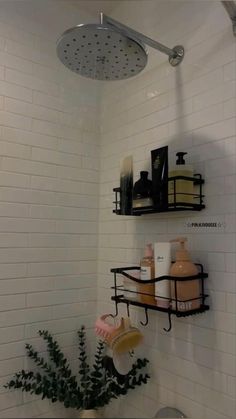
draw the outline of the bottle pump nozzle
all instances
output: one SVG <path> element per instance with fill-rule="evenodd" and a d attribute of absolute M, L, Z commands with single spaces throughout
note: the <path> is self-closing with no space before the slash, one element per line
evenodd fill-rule
<path fill-rule="evenodd" d="M 149 244 L 146 244 L 144 255 L 146 257 L 153 257 L 153 248 L 151 243 L 147 243 Z"/>
<path fill-rule="evenodd" d="M 184 243 L 187 242 L 187 238 L 185 237 L 178 237 L 178 238 L 170 240 L 171 243 L 174 242 L 180 243 L 182 249 L 186 248 L 185 247 Z"/>
<path fill-rule="evenodd" d="M 187 242 L 187 238 L 185 237 L 179 237 L 177 238 L 170 241 L 170 242 L 174 243 L 178 243 L 180 244 L 180 248 L 177 252 L 176 250 L 176 260 L 190 260 L 189 252 L 185 249 L 185 243 Z"/>
<path fill-rule="evenodd" d="M 177 152 L 176 155 L 177 156 L 176 165 L 185 165 L 185 163 L 184 156 L 189 153 L 185 152 Z"/>

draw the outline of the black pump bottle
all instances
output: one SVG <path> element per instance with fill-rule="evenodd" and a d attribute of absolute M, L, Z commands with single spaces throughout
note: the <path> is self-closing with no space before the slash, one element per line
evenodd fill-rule
<path fill-rule="evenodd" d="M 140 179 L 134 184 L 133 193 L 133 208 L 145 208 L 147 209 L 152 207 L 153 206 L 152 193 L 152 181 L 148 179 L 148 171 L 141 171 L 140 174 Z"/>

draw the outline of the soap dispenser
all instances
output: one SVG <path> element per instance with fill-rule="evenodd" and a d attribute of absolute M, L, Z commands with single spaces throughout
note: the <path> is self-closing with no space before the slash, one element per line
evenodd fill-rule
<path fill-rule="evenodd" d="M 169 204 L 180 203 L 186 203 L 190 204 L 194 203 L 193 198 L 194 186 L 193 181 L 189 180 L 179 179 L 174 180 L 170 180 L 168 188 L 168 200 Z M 169 177 L 183 176 L 188 177 L 193 177 L 193 166 L 185 164 L 184 156 L 189 153 L 183 152 L 177 152 L 176 155 L 177 157 L 176 164 L 169 173 Z"/>
<path fill-rule="evenodd" d="M 182 280 L 171 281 L 171 289 L 172 309 L 180 311 L 186 311 L 193 310 L 199 308 L 201 303 L 200 292 L 200 283 L 199 279 L 194 279 L 192 280 L 188 280 L 180 281 Z M 185 244 L 187 240 L 184 236 L 170 241 L 172 242 L 176 242 L 180 244 L 180 249 L 176 251 L 176 261 L 172 265 L 170 269 L 170 275 L 174 277 L 183 277 L 194 276 L 198 274 L 198 269 L 196 265 L 191 261 L 189 253 L 185 248 Z M 177 302 L 174 300 L 178 300 Z"/>

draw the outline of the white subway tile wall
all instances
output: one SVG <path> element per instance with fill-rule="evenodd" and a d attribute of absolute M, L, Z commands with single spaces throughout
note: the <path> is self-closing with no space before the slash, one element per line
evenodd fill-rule
<path fill-rule="evenodd" d="M 151 381 L 144 387 L 112 405 L 112 417 L 153 417 L 158 409 L 166 405 L 174 405 L 191 418 L 212 419 L 233 419 L 236 415 L 236 293 L 235 263 L 236 249 L 235 224 L 236 200 L 236 48 L 230 21 L 219 1 L 165 1 L 147 0 L 138 2 L 118 1 L 112 16 L 170 46 L 183 42 L 187 54 L 179 69 L 170 67 L 166 56 L 150 49 L 148 68 L 137 77 L 121 82 L 102 84 L 100 104 L 98 84 L 75 75 L 60 64 L 55 56 L 55 39 L 48 36 L 43 26 L 39 24 L 33 32 L 35 21 L 25 21 L 23 15 L 11 15 L 1 4 L 0 32 L 0 330 L 0 417 L 71 417 L 75 414 L 19 392 L 8 392 L 2 387 L 16 370 L 33 366 L 25 356 L 24 343 L 29 341 L 41 350 L 45 350 L 36 332 L 44 328 L 52 330 L 73 363 L 76 356 L 76 331 L 83 322 L 89 329 L 93 325 L 97 299 L 99 313 L 115 309 L 110 301 L 111 267 L 139 263 L 145 243 L 171 239 L 180 234 L 187 235 L 193 259 L 202 262 L 209 273 L 208 288 L 210 296 L 211 311 L 200 316 L 173 321 L 173 330 L 167 335 L 162 329 L 167 325 L 167 317 L 159 313 L 150 313 L 149 326 L 144 330 L 145 346 L 140 353 L 150 359 Z M 150 150 L 168 144 L 171 163 L 176 152 L 183 149 L 189 152 L 188 160 L 205 176 L 206 210 L 199 214 L 158 215 L 138 218 L 123 218 L 112 214 L 113 188 L 118 185 L 120 160 L 129 153 L 134 156 L 135 181 L 141 168 L 150 170 Z M 222 225 L 213 231 L 189 229 L 188 223 L 192 221 L 218 221 Z M 132 310 L 131 315 L 137 326 L 144 315 L 141 310 Z M 69 13 L 69 9 L 64 8 L 57 13 Z M 97 272 L 100 285 L 97 293 Z"/>
<path fill-rule="evenodd" d="M 47 329 L 54 333 L 71 361 L 76 359 L 76 332 L 82 323 L 91 329 L 96 312 L 98 207 L 99 157 L 99 130 L 97 89 L 95 84 L 91 90 L 90 82 L 82 79 L 65 69 L 55 56 L 56 38 L 39 37 L 37 33 L 21 29 L 24 25 L 21 17 L 4 18 L 5 6 L 1 4 L 0 31 L 0 126 L 0 324 L 0 417 L 52 417 L 72 414 L 53 407 L 50 403 L 29 395 L 25 396 L 19 391 L 10 392 L 2 387 L 14 373 L 30 364 L 26 358 L 25 343 L 30 342 L 37 347 L 45 350 L 37 334 L 39 329 Z M 42 52 L 46 49 L 48 56 Z M 49 2 L 45 2 L 46 9 Z"/>
<path fill-rule="evenodd" d="M 174 319 L 172 331 L 168 334 L 163 331 L 169 321 L 165 315 L 155 312 L 150 314 L 149 326 L 141 329 L 145 336 L 145 347 L 140 352 L 150 360 L 151 380 L 149 384 L 125 399 L 125 403 L 117 401 L 109 412 L 112 417 L 153 417 L 159 408 L 165 405 L 171 405 L 183 411 L 188 417 L 202 419 L 232 419 L 236 417 L 236 274 L 235 266 L 236 248 L 235 221 L 236 205 L 236 115 L 235 111 L 236 89 L 236 46 L 230 21 L 220 1 L 124 2 L 114 10 L 113 17 L 167 45 L 183 44 L 186 51 L 185 59 L 178 68 L 171 68 L 166 57 L 150 49 L 150 62 L 146 70 L 138 76 L 128 80 L 103 85 L 101 111 L 101 181 L 100 196 L 98 288 L 99 312 L 114 311 L 114 305 L 108 301 L 111 295 L 109 288 L 113 280 L 109 268 L 138 264 L 146 243 L 172 239 L 179 235 L 187 236 L 193 260 L 202 262 L 209 275 L 207 286 L 211 308 L 209 312 L 180 320 Z M 200 213 L 193 213 L 144 216 L 135 218 L 112 215 L 113 188 L 119 185 L 120 160 L 127 155 L 133 155 L 135 182 L 140 170 L 150 170 L 150 150 L 163 146 L 169 145 L 170 162 L 174 162 L 175 151 L 188 151 L 187 161 L 193 164 L 195 172 L 201 172 L 205 178 L 206 210 Z M 188 222 L 221 222 L 220 226 L 214 230 L 188 228 Z M 140 310 L 132 310 L 134 323 L 144 319 L 144 313 Z"/>

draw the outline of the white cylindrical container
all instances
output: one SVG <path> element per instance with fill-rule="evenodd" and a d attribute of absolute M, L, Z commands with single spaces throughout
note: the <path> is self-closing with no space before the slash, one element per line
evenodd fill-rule
<path fill-rule="evenodd" d="M 170 271 L 171 261 L 171 243 L 167 242 L 159 242 L 154 244 L 154 252 L 155 274 L 155 278 L 157 278 L 165 275 L 169 275 Z M 168 308 L 170 304 L 170 280 L 164 280 L 155 283 L 155 296 L 158 307 Z"/>

